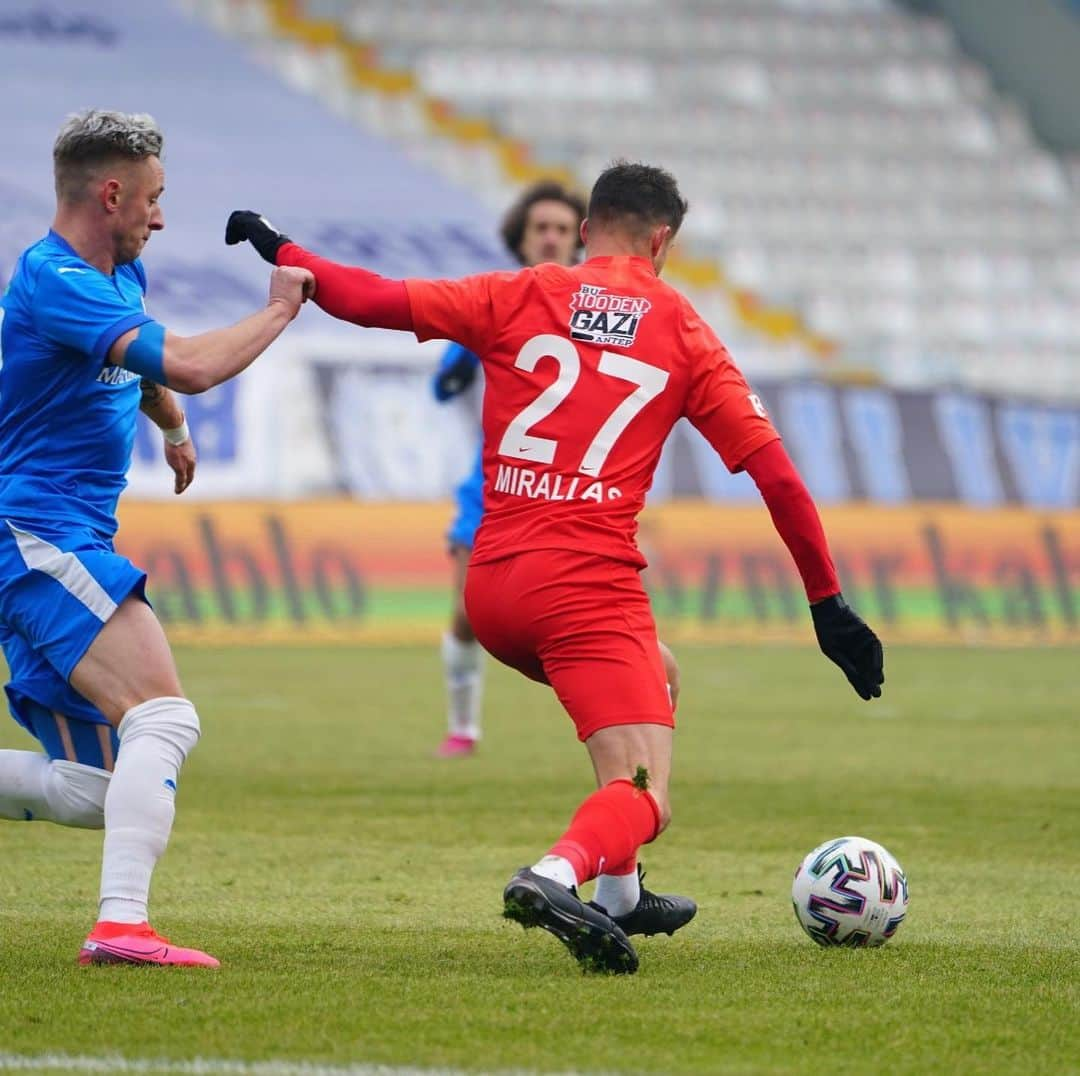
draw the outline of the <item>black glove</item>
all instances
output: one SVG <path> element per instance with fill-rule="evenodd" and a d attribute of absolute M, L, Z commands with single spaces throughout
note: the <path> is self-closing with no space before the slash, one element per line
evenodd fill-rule
<path fill-rule="evenodd" d="M 235 245 L 247 239 L 265 261 L 277 265 L 276 259 L 279 247 L 292 241 L 288 236 L 280 232 L 259 213 L 248 210 L 232 211 L 228 219 L 225 235 L 226 245 Z"/>
<path fill-rule="evenodd" d="M 817 638 L 822 652 L 840 667 L 857 693 L 865 700 L 881 696 L 881 685 L 884 681 L 882 645 L 874 632 L 847 604 L 842 595 L 838 594 L 810 606 Z"/>
<path fill-rule="evenodd" d="M 456 360 L 445 368 L 438 371 L 434 379 L 434 393 L 438 401 L 444 402 L 463 392 L 475 381 L 478 365 L 474 356 L 467 352 L 462 352 Z"/>

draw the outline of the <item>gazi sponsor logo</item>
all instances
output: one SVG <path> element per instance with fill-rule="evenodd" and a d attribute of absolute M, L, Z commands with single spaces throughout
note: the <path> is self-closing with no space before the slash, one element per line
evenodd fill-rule
<path fill-rule="evenodd" d="M 651 303 L 643 297 L 611 294 L 601 286 L 582 284 L 579 290 L 571 299 L 570 335 L 572 339 L 600 345 L 628 347 L 634 343 L 641 320 L 651 307 Z"/>

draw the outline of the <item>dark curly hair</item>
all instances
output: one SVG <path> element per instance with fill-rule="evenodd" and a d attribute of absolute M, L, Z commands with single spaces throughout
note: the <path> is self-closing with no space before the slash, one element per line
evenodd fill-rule
<path fill-rule="evenodd" d="M 591 222 L 609 224 L 618 221 L 628 222 L 637 230 L 649 230 L 660 224 L 669 224 L 673 233 L 678 231 L 689 208 L 689 203 L 682 197 L 675 178 L 664 169 L 644 164 L 617 160 L 600 174 L 593 187 L 588 206 L 588 216 Z"/>
<path fill-rule="evenodd" d="M 572 209 L 577 215 L 579 224 L 585 215 L 586 207 L 584 199 L 575 192 L 569 190 L 556 181 L 549 180 L 539 182 L 527 188 L 510 208 L 503 219 L 500 234 L 508 250 L 521 262 L 520 248 L 523 241 L 529 213 L 534 204 L 545 201 L 554 201 L 563 203 Z M 577 238 L 577 249 L 583 245 L 579 234 Z"/>

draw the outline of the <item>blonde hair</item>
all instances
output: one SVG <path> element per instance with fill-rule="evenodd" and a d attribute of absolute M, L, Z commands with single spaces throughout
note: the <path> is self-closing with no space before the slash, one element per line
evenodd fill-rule
<path fill-rule="evenodd" d="M 161 156 L 164 139 L 156 121 L 149 114 L 133 114 L 93 109 L 70 115 L 59 131 L 53 149 L 55 187 L 58 200 L 69 202 L 81 200 L 88 185 L 103 166 L 123 159 L 137 161 L 152 156 Z"/>

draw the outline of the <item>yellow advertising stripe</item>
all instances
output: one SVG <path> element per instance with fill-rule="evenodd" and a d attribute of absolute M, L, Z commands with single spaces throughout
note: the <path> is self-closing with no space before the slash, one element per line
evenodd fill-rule
<path fill-rule="evenodd" d="M 342 498 L 288 501 L 188 502 L 125 501 L 121 504 L 118 544 L 125 553 L 140 562 L 159 561 L 167 568 L 182 558 L 184 570 L 199 586 L 211 579 L 214 557 L 277 571 L 306 569 L 317 558 L 324 568 L 339 567 L 345 557 L 354 557 L 381 586 L 437 585 L 446 574 L 442 535 L 452 506 L 442 502 L 360 502 Z M 1079 557 L 1080 512 L 1038 512 L 1019 508 L 975 509 L 953 504 L 913 504 L 895 507 L 853 504 L 823 507 L 822 513 L 830 539 L 837 550 L 861 561 L 875 555 L 894 557 L 898 586 L 934 583 L 934 557 L 939 553 L 977 581 L 1002 576 L 1001 568 L 1028 568 L 1036 579 L 1074 575 Z M 650 507 L 641 516 L 640 542 L 654 566 L 717 554 L 736 556 L 758 551 L 784 553 L 766 512 L 757 504 L 733 505 L 684 499 Z M 303 563 L 281 564 L 285 551 Z"/>

